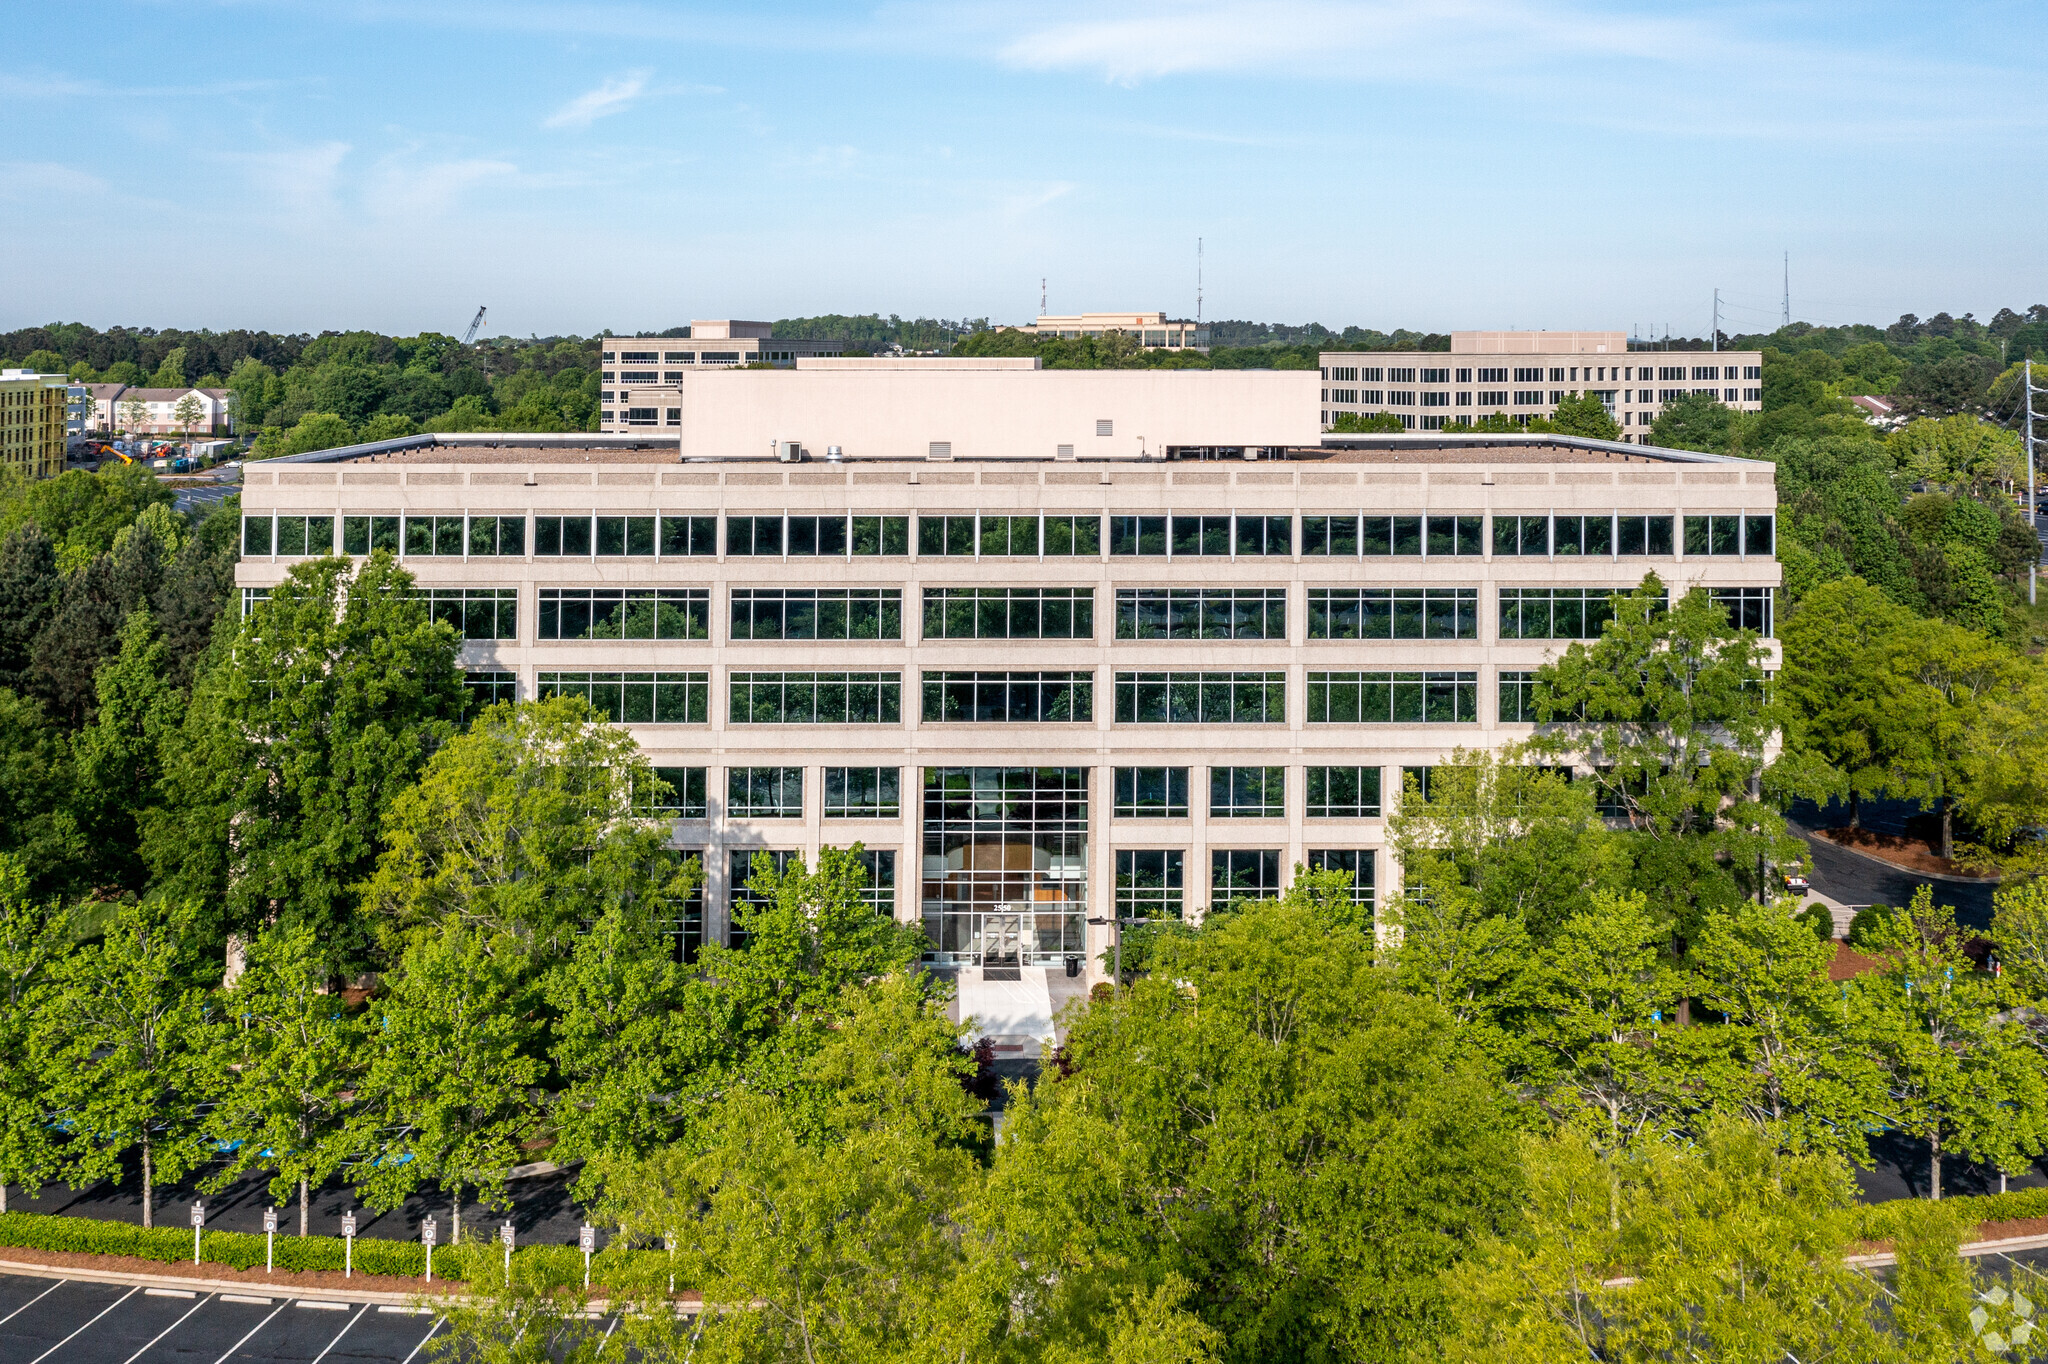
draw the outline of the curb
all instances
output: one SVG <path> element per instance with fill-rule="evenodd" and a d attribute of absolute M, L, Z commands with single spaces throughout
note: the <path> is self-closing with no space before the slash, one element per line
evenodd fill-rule
<path fill-rule="evenodd" d="M 1969 1258 L 2009 1251 L 2048 1248 L 2048 1234 L 2034 1234 L 2026 1236 L 1965 1243 L 1959 1247 L 1958 1256 Z M 1897 1257 L 1892 1251 L 1846 1257 L 1846 1263 L 1861 1266 L 1880 1267 L 1892 1265 Z"/>
<path fill-rule="evenodd" d="M 1919 870 L 1903 866 L 1857 848 L 1846 846 L 1822 837 L 1819 833 L 1801 828 L 1798 836 L 1832 850 L 1856 857 L 1904 876 L 1971 886 L 1997 886 L 2003 883 L 2004 877 L 1975 877 Z"/>
<path fill-rule="evenodd" d="M 377 1290 L 325 1289 L 302 1291 L 298 1286 L 283 1282 L 274 1285 L 241 1281 L 227 1281 L 123 1271 L 55 1266 L 0 1259 L 0 1272 L 47 1278 L 165 1288 L 290 1300 L 335 1301 L 352 1303 L 412 1306 L 427 1299 L 428 1295 Z M 435 1296 L 453 1304 L 467 1303 L 467 1295 L 448 1294 Z"/>

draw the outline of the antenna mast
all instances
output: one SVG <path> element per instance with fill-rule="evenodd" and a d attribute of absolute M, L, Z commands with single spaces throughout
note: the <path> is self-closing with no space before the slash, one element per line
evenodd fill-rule
<path fill-rule="evenodd" d="M 1715 288 L 1713 296 L 1713 315 L 1711 345 L 1711 351 L 1718 352 L 1719 322 L 1719 305 L 1718 288 Z"/>
<path fill-rule="evenodd" d="M 1201 323 L 1203 303 L 1203 239 L 1198 236 L 1198 278 L 1196 320 L 1197 324 Z"/>
<path fill-rule="evenodd" d="M 2028 468 L 2028 518 L 2037 542 L 2036 556 L 2029 566 L 2029 606 L 2037 604 L 2040 518 L 2035 466 L 2035 414 L 2032 403 L 2034 391 L 2031 381 L 2031 356 L 2024 363 L 2024 391 L 2025 446 Z"/>
<path fill-rule="evenodd" d="M 1041 299 L 1039 316 L 1043 317 L 1047 315 L 1047 306 L 1046 277 L 1041 277 Z"/>
<path fill-rule="evenodd" d="M 1788 327 L 1791 321 L 1789 306 L 1789 250 L 1784 255 L 1784 288 L 1781 324 Z"/>

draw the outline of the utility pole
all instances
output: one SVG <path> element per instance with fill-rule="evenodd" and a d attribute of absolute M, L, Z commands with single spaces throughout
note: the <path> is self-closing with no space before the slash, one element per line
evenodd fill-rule
<path fill-rule="evenodd" d="M 1718 287 L 1713 292 L 1713 312 L 1711 342 L 1711 348 L 1714 352 L 1718 352 L 1719 321 L 1719 310 Z"/>
<path fill-rule="evenodd" d="M 1203 300 L 1203 239 L 1198 236 L 1198 283 L 1197 294 L 1196 321 L 1199 326 L 1202 318 Z"/>
<path fill-rule="evenodd" d="M 1041 277 L 1041 299 L 1039 316 L 1043 317 L 1047 315 L 1047 306 L 1046 277 Z"/>
<path fill-rule="evenodd" d="M 2040 553 L 2040 526 L 2035 455 L 2035 413 L 2032 405 L 2031 356 L 2024 363 L 2024 393 L 2025 450 L 2028 467 L 2028 515 L 2031 529 L 2035 535 L 2037 549 L 2035 557 L 2029 567 L 2029 606 L 2037 604 L 2038 576 Z"/>
<path fill-rule="evenodd" d="M 1789 327 L 1790 322 L 1789 299 L 1789 250 L 1784 255 L 1784 289 L 1781 319 L 1781 326 Z"/>

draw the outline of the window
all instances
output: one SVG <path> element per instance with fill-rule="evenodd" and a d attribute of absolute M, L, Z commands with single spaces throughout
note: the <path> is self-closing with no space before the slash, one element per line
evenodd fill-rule
<path fill-rule="evenodd" d="M 1306 813 L 1307 818 L 1375 818 L 1381 815 L 1381 769 L 1376 766 L 1308 767 Z"/>
<path fill-rule="evenodd" d="M 659 518 L 658 548 L 661 555 L 667 557 L 712 556 L 717 554 L 717 518 L 713 516 L 664 515 Z"/>
<path fill-rule="evenodd" d="M 1224 908 L 1232 901 L 1276 898 L 1280 892 L 1280 853 L 1277 849 L 1249 850 L 1211 849 L 1211 890 L 1212 908 Z"/>
<path fill-rule="evenodd" d="M 1468 384 L 1473 382 L 1473 369 L 1461 367 L 1456 370 L 1455 382 L 1462 384 Z"/>
<path fill-rule="evenodd" d="M 1727 515 L 1699 516 L 1689 515 L 1684 518 L 1684 550 L 1687 555 L 1728 556 L 1747 552 L 1762 555 L 1772 554 L 1773 518 L 1769 516 L 1745 516 Z"/>
<path fill-rule="evenodd" d="M 280 557 L 323 556 L 333 553 L 334 521 L 333 516 L 304 516 L 282 515 L 275 518 L 275 551 L 267 546 L 252 550 L 248 548 L 252 529 L 258 541 L 266 541 L 271 532 L 270 517 L 244 517 L 244 553 L 264 554 L 273 552 Z"/>
<path fill-rule="evenodd" d="M 1340 556 L 1397 557 L 1427 554 L 1435 556 L 1483 554 L 1484 516 L 1367 516 L 1312 516 L 1303 518 L 1303 554 L 1310 556 Z"/>
<path fill-rule="evenodd" d="M 539 672 L 536 693 L 540 699 L 564 695 L 583 697 L 599 716 L 613 723 L 703 724 L 708 722 L 708 672 L 631 673 L 563 672 Z"/>
<path fill-rule="evenodd" d="M 1083 951 L 1083 922 L 1088 902 L 1088 769 L 1080 767 L 1019 767 L 930 767 L 924 768 L 922 914 L 934 959 L 1004 965 L 1042 963 Z"/>
<path fill-rule="evenodd" d="M 730 594 L 730 631 L 732 640 L 790 640 L 899 641 L 901 637 L 901 589 L 733 589 Z"/>
<path fill-rule="evenodd" d="M 634 425 L 659 425 L 659 409 L 654 407 L 629 407 L 625 414 L 626 423 Z"/>
<path fill-rule="evenodd" d="M 1364 382 L 1376 383 L 1385 381 L 1385 370 L 1380 367 L 1362 367 L 1358 372 L 1358 379 Z"/>
<path fill-rule="evenodd" d="M 654 351 L 621 351 L 619 355 L 619 362 L 623 364 L 653 364 L 657 362 L 658 353 Z"/>
<path fill-rule="evenodd" d="M 1116 638 L 1138 640 L 1284 640 L 1286 632 L 1286 589 L 1157 589 L 1118 589 L 1116 596 Z"/>
<path fill-rule="evenodd" d="M 726 815 L 735 818 L 801 818 L 803 814 L 803 767 L 734 767 L 727 770 Z M 747 855 L 735 852 L 736 859 Z"/>
<path fill-rule="evenodd" d="M 1673 517 L 1668 516 L 1620 516 L 1616 518 L 1616 538 L 1617 554 L 1624 556 L 1670 556 L 1673 552 Z"/>
<path fill-rule="evenodd" d="M 675 819 L 705 819 L 708 813 L 707 790 L 707 769 L 703 767 L 668 767 L 658 766 L 651 769 L 657 784 L 653 789 L 636 793 L 635 807 L 643 812 Z"/>
<path fill-rule="evenodd" d="M 243 587 L 241 595 L 242 617 L 246 618 L 257 604 L 268 600 L 271 594 L 271 588 Z"/>
<path fill-rule="evenodd" d="M 467 551 L 470 557 L 523 556 L 525 552 L 526 517 L 522 516 L 472 516 L 468 518 Z"/>
<path fill-rule="evenodd" d="M 1426 553 L 1430 556 L 1479 555 L 1484 552 L 1483 533 L 1484 517 L 1475 516 L 1430 516 L 1426 518 Z"/>
<path fill-rule="evenodd" d="M 1285 768 L 1281 766 L 1233 766 L 1210 768 L 1210 816 L 1216 818 L 1283 818 L 1285 814 Z"/>
<path fill-rule="evenodd" d="M 1505 390 L 1479 390 L 1476 396 L 1476 405 L 1480 407 L 1489 407 L 1500 408 L 1509 405 L 1509 392 Z"/>
<path fill-rule="evenodd" d="M 1412 390 L 1388 390 L 1385 397 L 1385 403 L 1389 406 L 1416 406 L 1416 393 Z"/>
<path fill-rule="evenodd" d="M 401 544 L 400 518 L 396 516 L 349 516 L 343 518 L 343 553 L 353 555 L 367 555 L 379 548 L 397 554 Z"/>
<path fill-rule="evenodd" d="M 1544 371 L 1542 367 L 1516 367 L 1513 372 L 1513 381 L 1517 383 L 1541 383 L 1544 379 Z"/>
<path fill-rule="evenodd" d="M 1749 380 L 1757 380 L 1761 378 L 1761 366 L 1745 366 L 1743 370 L 1743 378 Z"/>
<path fill-rule="evenodd" d="M 1039 552 L 1039 525 L 1037 516 L 984 516 L 979 517 L 979 553 L 984 556 L 1036 556 Z"/>
<path fill-rule="evenodd" d="M 472 712 L 494 704 L 504 703 L 509 704 L 518 701 L 518 687 L 517 674 L 512 671 L 469 671 L 465 676 L 465 683 L 470 693 L 470 708 Z"/>
<path fill-rule="evenodd" d="M 1419 382 L 1423 384 L 1441 384 L 1450 382 L 1450 370 L 1446 368 L 1422 368 L 1419 372 Z"/>
<path fill-rule="evenodd" d="M 1495 515 L 1492 520 L 1493 553 L 1497 556 L 1544 555 L 1549 554 L 1550 518 L 1542 515 L 1522 516 Z"/>
<path fill-rule="evenodd" d="M 1285 723 L 1285 672 L 1117 672 L 1115 676 L 1117 723 Z"/>
<path fill-rule="evenodd" d="M 1549 370 L 1549 382 L 1563 382 L 1566 378 L 1566 370 L 1562 367 L 1551 367 Z"/>
<path fill-rule="evenodd" d="M 407 557 L 462 556 L 466 543 L 465 518 L 461 516 L 439 516 L 425 517 L 405 516 L 404 521 L 404 553 Z"/>
<path fill-rule="evenodd" d="M 974 516 L 922 516 L 917 517 L 918 533 L 918 554 L 925 556 L 972 556 L 975 552 L 978 518 Z"/>
<path fill-rule="evenodd" d="M 536 556 L 585 557 L 592 553 L 592 518 L 585 516 L 535 516 L 534 521 L 534 552 Z"/>
<path fill-rule="evenodd" d="M 900 769 L 893 767 L 826 767 L 824 771 L 824 815 L 828 818 L 893 818 L 900 815 Z"/>
<path fill-rule="evenodd" d="M 608 557 L 653 557 L 656 547 L 656 518 L 652 516 L 600 516 L 596 518 L 595 551 L 597 555 Z"/>
<path fill-rule="evenodd" d="M 1118 918 L 1159 919 L 1179 919 L 1183 917 L 1184 852 L 1180 850 L 1119 850 L 1116 855 L 1116 910 Z"/>
<path fill-rule="evenodd" d="M 651 385 L 659 382 L 658 372 L 653 370 L 621 370 L 619 374 L 618 382 L 625 384 L 640 384 Z"/>
<path fill-rule="evenodd" d="M 1535 705 L 1535 673 L 1530 671 L 1517 671 L 1503 670 L 1498 675 L 1499 694 L 1498 717 L 1502 723 L 1536 723 L 1540 720 Z"/>
<path fill-rule="evenodd" d="M 1308 590 L 1308 638 L 1313 639 L 1477 639 L 1477 588 L 1318 588 Z"/>
<path fill-rule="evenodd" d="M 1477 370 L 1477 382 L 1482 384 L 1493 383 L 1504 383 L 1509 382 L 1509 373 L 1507 368 L 1492 368 L 1482 367 Z"/>
<path fill-rule="evenodd" d="M 923 634 L 926 640 L 978 639 L 1093 639 L 1091 588 L 970 588 L 925 588 Z"/>
<path fill-rule="evenodd" d="M 1425 766 L 1404 766 L 1401 770 L 1402 776 L 1403 797 L 1412 792 L 1419 801 L 1427 802 L 1431 797 L 1433 767 Z"/>
<path fill-rule="evenodd" d="M 1693 366 L 1691 376 L 1694 381 L 1707 380 L 1718 380 L 1720 377 L 1719 366 Z"/>
<path fill-rule="evenodd" d="M 1731 625 L 1736 629 L 1752 631 L 1763 637 L 1770 637 L 1773 632 L 1773 590 L 1769 588 L 1747 588 L 1718 587 L 1709 589 L 1711 599 L 1727 611 Z"/>
<path fill-rule="evenodd" d="M 1292 516 L 1254 516 L 1241 514 L 1236 517 L 1234 552 L 1240 556 L 1290 556 L 1292 552 Z"/>
<path fill-rule="evenodd" d="M 1121 767 L 1114 770 L 1114 793 L 1113 816 L 1119 818 L 1186 818 L 1189 812 L 1188 791 L 1189 769 L 1184 767 Z"/>
<path fill-rule="evenodd" d="M 1328 370 L 1328 379 L 1337 382 L 1356 382 L 1358 378 L 1358 369 L 1354 367 L 1333 367 Z"/>
<path fill-rule="evenodd" d="M 897 672 L 735 672 L 730 677 L 729 720 L 733 723 L 897 724 L 901 719 L 901 674 Z"/>
<path fill-rule="evenodd" d="M 702 640 L 708 638 L 708 590 L 699 589 L 611 588 L 542 588 L 539 592 L 539 640 Z"/>
<path fill-rule="evenodd" d="M 468 640 L 512 640 L 517 638 L 516 621 L 517 589 L 461 588 L 432 587 L 421 592 L 427 598 L 430 618 L 450 624 L 461 638 Z"/>
<path fill-rule="evenodd" d="M 1245 556 L 1283 556 L 1292 554 L 1292 518 L 1288 516 L 1219 515 L 1157 517 L 1145 516 L 1111 516 L 1111 555 L 1157 555 L 1169 552 L 1175 557 L 1240 555 Z"/>
<path fill-rule="evenodd" d="M 1393 367 L 1386 370 L 1386 382 L 1393 383 L 1416 383 L 1416 369 L 1412 367 Z"/>
<path fill-rule="evenodd" d="M 1614 544 L 1614 517 L 1607 515 L 1575 516 L 1553 517 L 1553 553 L 1560 556 L 1612 556 Z"/>
<path fill-rule="evenodd" d="M 893 918 L 896 910 L 896 854 L 894 850 L 863 849 L 857 857 L 865 873 L 865 881 L 858 893 L 858 899 L 872 908 L 879 917 Z"/>
<path fill-rule="evenodd" d="M 1431 407 L 1448 407 L 1450 403 L 1450 396 L 1448 392 L 1440 391 L 1424 391 L 1421 396 L 1422 400 L 1421 405 L 1426 408 Z"/>
<path fill-rule="evenodd" d="M 1760 387 L 1749 387 L 1742 390 L 1742 401 L 1749 402 L 1762 402 L 1762 391 Z"/>
<path fill-rule="evenodd" d="M 923 719 L 928 722 L 1084 722 L 1092 720 L 1093 674 L 1085 671 L 1017 672 L 926 671 L 922 676 Z"/>
<path fill-rule="evenodd" d="M 1514 390 L 1512 400 L 1514 406 L 1537 406 L 1544 405 L 1546 401 L 1545 390 Z"/>
<path fill-rule="evenodd" d="M 1114 516 L 1109 517 L 1110 531 L 1110 555 L 1115 556 L 1164 556 L 1167 552 L 1167 518 L 1163 516 Z"/>
<path fill-rule="evenodd" d="M 1048 556 L 1095 556 L 1100 554 L 1100 518 L 1092 514 L 1049 514 L 1042 517 L 1042 552 Z"/>
<path fill-rule="evenodd" d="M 765 871 L 779 878 L 801 859 L 796 851 L 782 850 L 734 849 L 729 852 L 727 893 L 728 945 L 735 950 L 745 950 L 749 936 L 745 925 L 753 911 L 772 902 L 768 894 L 752 887 L 751 882 L 756 873 L 755 860 L 765 858 L 769 864 Z"/>
<path fill-rule="evenodd" d="M 1304 864 L 1308 870 L 1348 873 L 1351 878 L 1351 903 L 1370 909 L 1374 904 L 1376 854 L 1371 849 L 1309 850 Z"/>
<path fill-rule="evenodd" d="M 1464 671 L 1398 672 L 1312 672 L 1307 673 L 1309 723 L 1467 723 L 1477 721 L 1477 673 Z"/>
<path fill-rule="evenodd" d="M 1501 639 L 1599 639 L 1604 624 L 1613 617 L 1614 588 L 1502 588 L 1499 592 L 1499 631 Z"/>

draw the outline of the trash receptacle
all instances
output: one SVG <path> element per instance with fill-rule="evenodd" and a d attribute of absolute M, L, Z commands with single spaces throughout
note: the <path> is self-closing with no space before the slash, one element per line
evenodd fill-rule
<path fill-rule="evenodd" d="M 1069 978 L 1079 976 L 1082 960 L 1080 956 L 1070 955 L 1065 958 L 1065 973 Z"/>

